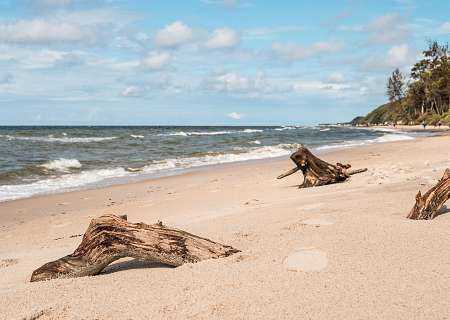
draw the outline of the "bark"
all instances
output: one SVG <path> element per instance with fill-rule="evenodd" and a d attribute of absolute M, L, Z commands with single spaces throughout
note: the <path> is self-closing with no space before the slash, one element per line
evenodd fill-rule
<path fill-rule="evenodd" d="M 440 210 L 448 199 L 450 198 L 450 169 L 446 169 L 443 176 L 434 187 L 429 190 L 422 196 L 420 190 L 416 196 L 416 201 L 414 206 L 406 218 L 417 220 L 427 220 L 435 218 L 439 213 Z"/>
<path fill-rule="evenodd" d="M 128 223 L 125 216 L 104 215 L 92 220 L 79 246 L 72 254 L 46 264 L 34 271 L 31 277 L 31 282 L 61 277 L 79 277 L 99 274 L 107 265 L 120 258 L 129 257 L 152 262 L 157 262 L 172 266 L 179 266 L 185 263 L 193 263 L 207 259 L 225 257 L 240 251 L 230 246 L 225 245 L 179 230 L 166 227 L 161 222 L 151 225 L 140 223 Z"/>
<path fill-rule="evenodd" d="M 296 164 L 296 167 L 277 177 L 277 179 L 281 179 L 294 173 L 301 170 L 304 177 L 304 181 L 299 187 L 301 188 L 319 186 L 335 183 L 342 182 L 348 179 L 351 175 L 367 171 L 367 168 L 350 171 L 349 168 L 352 167 L 348 164 L 344 165 L 340 163 L 333 165 L 322 160 L 315 156 L 305 147 L 302 146 L 290 156 L 291 160 Z"/>

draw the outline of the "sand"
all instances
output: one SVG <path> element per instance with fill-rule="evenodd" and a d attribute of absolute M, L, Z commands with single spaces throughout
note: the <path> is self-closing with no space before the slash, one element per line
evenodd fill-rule
<path fill-rule="evenodd" d="M 413 140 L 372 145 L 332 152 L 322 156 L 330 162 L 351 162 L 354 168 L 369 167 L 367 172 L 354 176 L 346 183 L 300 190 L 295 187 L 302 181 L 299 173 L 278 181 L 275 177 L 293 166 L 288 158 L 219 166 L 186 174 L 94 190 L 73 192 L 0 203 L 0 319 L 438 319 L 450 318 L 450 217 L 447 209 L 433 221 L 411 221 L 405 218 L 414 203 L 415 193 L 430 188 L 450 165 L 450 136 L 440 136 Z M 205 261 L 173 268 L 130 260 L 119 261 L 97 276 L 29 283 L 31 272 L 43 264 L 72 252 L 78 244 L 90 220 L 104 213 L 127 214 L 130 221 L 151 223 L 161 220 L 166 224 L 233 246 L 243 251 L 224 259 Z"/>

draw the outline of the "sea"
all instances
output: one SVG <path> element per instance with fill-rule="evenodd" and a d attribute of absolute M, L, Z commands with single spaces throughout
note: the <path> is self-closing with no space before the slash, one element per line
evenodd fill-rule
<path fill-rule="evenodd" d="M 288 156 L 302 144 L 319 153 L 329 150 L 347 148 L 376 143 L 401 140 L 409 140 L 425 133 L 413 132 L 408 134 L 389 129 L 358 128 L 342 126 L 310 126 L 293 125 L 289 126 L 183 126 L 79 126 L 40 126 L 0 127 L 0 202 L 46 194 L 92 188 L 163 176 L 172 175 L 213 165 Z"/>

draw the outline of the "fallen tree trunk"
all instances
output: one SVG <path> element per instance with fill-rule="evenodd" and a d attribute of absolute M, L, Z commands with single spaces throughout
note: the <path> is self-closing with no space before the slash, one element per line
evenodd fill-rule
<path fill-rule="evenodd" d="M 436 217 L 446 201 L 450 199 L 450 169 L 446 169 L 443 176 L 434 187 L 429 190 L 422 196 L 420 190 L 416 196 L 416 201 L 414 206 L 406 218 L 417 220 L 427 220 L 432 219 Z"/>
<path fill-rule="evenodd" d="M 302 188 L 318 186 L 341 182 L 347 180 L 351 175 L 367 171 L 367 168 L 355 170 L 347 170 L 351 167 L 349 164 L 345 165 L 338 163 L 333 165 L 322 160 L 315 156 L 305 147 L 302 146 L 290 156 L 291 160 L 296 164 L 296 167 L 277 177 L 277 179 L 281 179 L 294 173 L 301 170 L 304 177 L 304 182 L 298 187 Z"/>
<path fill-rule="evenodd" d="M 92 220 L 80 244 L 74 253 L 44 265 L 34 271 L 31 277 L 31 282 L 51 279 L 58 277 L 79 277 L 99 274 L 107 265 L 120 258 L 129 257 L 154 262 L 158 262 L 172 266 L 179 266 L 185 263 L 193 263 L 207 259 L 225 257 L 240 251 L 230 246 L 223 245 L 201 237 L 179 230 L 165 227 L 160 223 L 152 225 L 141 223 L 128 223 L 125 216 L 105 215 Z"/>

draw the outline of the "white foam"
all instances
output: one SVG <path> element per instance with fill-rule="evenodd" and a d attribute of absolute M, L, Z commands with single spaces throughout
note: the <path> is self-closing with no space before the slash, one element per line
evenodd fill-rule
<path fill-rule="evenodd" d="M 106 169 L 94 170 L 73 174 L 66 174 L 57 178 L 52 178 L 38 181 L 30 184 L 12 185 L 6 185 L 0 186 L 0 202 L 3 201 L 29 197 L 34 195 L 54 193 L 59 192 L 73 190 L 91 184 L 97 183 L 106 179 L 122 177 L 129 175 L 123 168 L 115 168 L 113 169 Z"/>
<path fill-rule="evenodd" d="M 385 135 L 375 139 L 374 141 L 377 142 L 391 142 L 396 141 L 413 140 L 414 138 L 414 137 L 404 134 L 387 134 Z"/>
<path fill-rule="evenodd" d="M 217 164 L 277 157 L 288 155 L 300 145 L 296 144 L 281 144 L 276 146 L 270 146 L 250 148 L 247 152 L 232 154 L 207 155 L 200 157 L 190 157 L 157 161 L 143 167 L 141 171 L 137 172 L 128 172 L 122 167 L 106 169 L 93 170 L 76 173 L 65 174 L 59 177 L 46 179 L 28 184 L 12 185 L 6 185 L 0 186 L 0 202 L 10 200 L 29 197 L 33 195 L 54 193 L 75 190 L 88 185 L 95 185 L 103 181 L 108 179 L 128 177 L 135 177 L 141 174 L 152 174 L 165 171 L 179 170 Z M 58 169 L 69 168 L 66 166 L 81 166 L 77 159 L 59 159 L 47 163 L 45 167 Z"/>
<path fill-rule="evenodd" d="M 130 134 L 130 137 L 139 139 L 143 139 L 144 137 L 144 135 L 136 135 Z"/>
<path fill-rule="evenodd" d="M 298 128 L 300 128 L 300 126 L 283 126 L 279 128 L 275 128 L 274 130 L 279 131 L 290 130 L 294 130 Z"/>
<path fill-rule="evenodd" d="M 256 144 L 259 145 L 262 143 L 258 140 L 251 141 L 252 144 Z"/>
<path fill-rule="evenodd" d="M 81 168 L 82 164 L 76 159 L 67 159 L 61 158 L 59 159 L 50 161 L 45 163 L 41 165 L 40 166 L 49 170 L 61 171 L 62 172 L 67 172 L 72 168 Z"/>
<path fill-rule="evenodd" d="M 215 135 L 225 135 L 230 134 L 251 133 L 255 133 L 262 132 L 265 130 L 259 129 L 242 129 L 244 130 L 232 131 L 208 131 L 188 132 L 182 131 L 174 132 L 170 133 L 158 134 L 158 136 L 182 136 L 186 137 L 190 136 L 194 136 Z"/>
<path fill-rule="evenodd" d="M 349 141 L 345 142 L 331 145 L 326 145 L 315 148 L 317 150 L 323 150 L 342 149 L 349 148 L 357 146 L 361 146 L 366 144 L 370 141 Z"/>
<path fill-rule="evenodd" d="M 409 135 L 398 133 L 389 133 L 377 138 L 370 140 L 351 141 L 347 141 L 340 143 L 329 145 L 320 146 L 315 148 L 317 150 L 343 149 L 357 146 L 361 146 L 373 143 L 381 143 L 399 141 L 403 141 L 416 139 L 414 137 Z"/>
<path fill-rule="evenodd" d="M 30 137 L 14 136 L 6 135 L 8 136 L 3 136 L 1 137 L 5 137 L 9 140 L 35 141 L 43 142 L 47 142 L 70 143 L 84 143 L 97 142 L 116 139 L 116 137 L 66 137 L 68 136 L 60 137 L 55 137 L 52 135 L 50 135 L 46 137 Z"/>
<path fill-rule="evenodd" d="M 252 148 L 246 152 L 234 154 L 230 154 L 208 155 L 200 157 L 191 157 L 175 159 L 166 159 L 161 161 L 157 161 L 149 165 L 145 166 L 143 172 L 152 173 L 157 171 L 198 167 L 202 166 L 227 163 L 260 159 L 278 157 L 288 155 L 300 145 L 296 144 L 281 144 L 276 146 L 268 146 Z"/>

